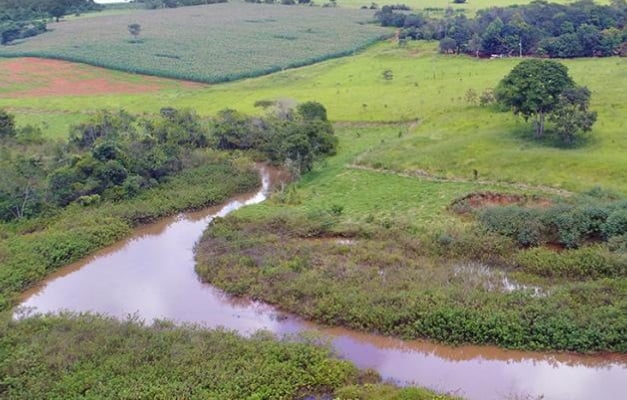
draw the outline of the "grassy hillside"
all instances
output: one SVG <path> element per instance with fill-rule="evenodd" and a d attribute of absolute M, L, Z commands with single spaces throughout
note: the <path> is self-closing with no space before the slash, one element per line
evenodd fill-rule
<path fill-rule="evenodd" d="M 576 82 L 589 86 L 592 92 L 591 108 L 599 113 L 599 119 L 585 144 L 577 148 L 565 149 L 529 140 L 530 126 L 510 114 L 471 105 L 464 98 L 468 89 L 480 92 L 493 86 L 518 63 L 519 59 L 479 60 L 463 56 L 445 56 L 437 54 L 435 43 L 418 43 L 402 48 L 390 43 L 381 43 L 353 57 L 329 61 L 264 77 L 208 87 L 186 87 L 164 88 L 158 92 L 130 94 L 102 94 L 88 97 L 78 96 L 14 97 L 11 91 L 0 94 L 0 106 L 7 106 L 18 113 L 20 123 L 46 121 L 54 128 L 81 118 L 79 113 L 100 108 L 122 107 L 133 112 L 153 112 L 163 106 L 192 107 L 209 116 L 226 107 L 249 112 L 262 112 L 253 106 L 257 100 L 320 101 L 328 108 L 330 118 L 336 121 L 416 121 L 402 130 L 401 134 L 360 157 L 357 162 L 365 166 L 410 172 L 420 170 L 439 176 L 469 179 L 477 169 L 480 179 L 552 186 L 578 191 L 599 184 L 626 193 L 627 158 L 623 157 L 627 149 L 627 138 L 623 135 L 622 122 L 627 109 L 627 99 L 623 89 L 627 84 L 626 60 L 617 58 L 563 60 Z M 382 77 L 382 71 L 392 70 L 393 79 L 387 80 Z M 0 70 L 0 79 L 6 73 Z"/>
<path fill-rule="evenodd" d="M 70 20 L 50 25 L 51 32 L 0 49 L 0 56 L 33 55 L 81 62 L 125 71 L 207 82 L 228 81 L 277 71 L 352 53 L 391 31 L 366 22 L 372 19 L 372 11 L 310 7 L 292 7 L 237 3 L 205 6 L 183 7 L 174 9 L 142 10 L 127 14 Z M 134 23 L 141 24 L 141 33 L 137 39 L 131 38 L 127 26 Z"/>
<path fill-rule="evenodd" d="M 478 182 L 439 181 L 352 167 L 363 152 L 371 148 L 384 148 L 407 128 L 407 124 L 347 126 L 339 128 L 340 146 L 338 153 L 286 191 L 274 195 L 271 201 L 241 210 L 209 227 L 197 249 L 197 271 L 202 279 L 232 294 L 264 301 L 317 322 L 410 339 L 428 338 L 451 343 L 489 343 L 512 348 L 626 352 L 627 344 L 620 334 L 627 325 L 627 319 L 620 315 L 625 306 L 626 258 L 620 253 L 612 254 L 600 247 L 566 250 L 558 254 L 546 249 L 521 250 L 508 238 L 483 230 L 469 214 L 461 216 L 448 207 L 454 200 L 469 193 L 491 191 L 514 195 L 518 193 L 535 194 L 549 202 L 555 197 L 552 193 L 525 190 L 512 186 Z"/>

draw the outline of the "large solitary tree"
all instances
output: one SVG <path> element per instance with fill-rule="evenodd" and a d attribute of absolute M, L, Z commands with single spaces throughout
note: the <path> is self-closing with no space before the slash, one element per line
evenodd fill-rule
<path fill-rule="evenodd" d="M 545 133 L 545 123 L 547 119 L 555 125 L 554 131 L 563 142 L 571 144 L 578 131 L 589 131 L 596 120 L 596 113 L 588 111 L 590 92 L 587 88 L 578 86 L 568 74 L 568 68 L 559 62 L 548 60 L 529 59 L 521 62 L 500 82 L 496 90 L 496 97 L 497 101 L 518 115 L 522 115 L 526 120 L 533 118 L 536 138 L 542 138 Z"/>
<path fill-rule="evenodd" d="M 544 136 L 546 117 L 556 108 L 563 92 L 567 89 L 575 87 L 574 81 L 569 77 L 567 68 L 560 63 L 548 60 L 529 59 L 521 62 L 500 82 L 496 90 L 496 100 L 513 111 L 517 115 L 521 115 L 527 120 L 532 117 L 534 123 L 536 138 Z"/>

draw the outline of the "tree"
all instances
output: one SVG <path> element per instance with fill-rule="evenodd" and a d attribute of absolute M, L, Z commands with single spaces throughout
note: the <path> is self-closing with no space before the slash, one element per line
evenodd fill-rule
<path fill-rule="evenodd" d="M 325 107 L 321 104 L 317 102 L 313 101 L 310 101 L 299 104 L 297 107 L 297 112 L 302 118 L 306 120 L 310 120 L 319 119 L 323 121 L 327 121 L 327 111 Z"/>
<path fill-rule="evenodd" d="M 471 53 L 476 57 L 477 57 L 478 59 L 481 48 L 481 39 L 479 35 L 475 33 L 470 39 L 468 42 L 467 46 L 467 50 Z"/>
<path fill-rule="evenodd" d="M 19 219 L 36 214 L 42 206 L 45 173 L 40 159 L 36 157 L 29 158 L 20 155 L 13 157 L 7 154 L 0 156 L 0 169 L 2 172 L 0 175 L 0 220 L 6 220 Z"/>
<path fill-rule="evenodd" d="M 0 109 L 0 139 L 7 137 L 12 137 L 16 135 L 15 119 L 14 116 L 3 109 Z"/>
<path fill-rule="evenodd" d="M 441 39 L 439 45 L 440 52 L 445 54 L 454 53 L 456 53 L 455 52 L 457 48 L 457 42 L 453 39 L 448 37 L 444 37 L 446 38 Z"/>
<path fill-rule="evenodd" d="M 61 2 L 60 2 L 56 4 L 49 10 L 50 15 L 55 18 L 56 22 L 59 22 L 60 18 L 66 15 L 67 9 L 66 5 Z"/>
<path fill-rule="evenodd" d="M 133 24 L 128 25 L 128 30 L 131 35 L 132 35 L 134 41 L 137 41 L 139 35 L 141 31 L 141 25 L 137 23 L 133 23 Z"/>
<path fill-rule="evenodd" d="M 586 132 L 590 131 L 597 118 L 596 112 L 588 111 L 590 96 L 590 91 L 585 87 L 567 88 L 559 97 L 559 101 L 553 112 L 550 116 L 549 120 L 555 124 L 555 131 L 560 139 L 567 144 L 572 144 L 576 136 L 580 132 Z"/>
<path fill-rule="evenodd" d="M 575 86 L 574 82 L 568 74 L 568 69 L 560 63 L 549 60 L 530 59 L 521 62 L 500 82 L 496 90 L 496 100 L 506 107 L 513 110 L 516 115 L 521 114 L 527 120 L 533 117 L 536 138 L 544 136 L 546 116 L 556 108 L 564 91 Z"/>

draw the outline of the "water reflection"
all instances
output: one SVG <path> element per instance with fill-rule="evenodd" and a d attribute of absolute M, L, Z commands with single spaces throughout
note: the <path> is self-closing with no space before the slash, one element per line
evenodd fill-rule
<path fill-rule="evenodd" d="M 337 328 L 325 328 L 291 317 L 283 317 L 273 308 L 263 304 L 233 299 L 198 280 L 194 270 L 193 247 L 207 225 L 217 216 L 222 217 L 242 206 L 262 202 L 276 178 L 276 171 L 263 169 L 263 186 L 258 192 L 238 197 L 225 205 L 173 218 L 139 229 L 133 238 L 106 249 L 83 261 L 60 270 L 39 286 L 24 294 L 22 306 L 39 313 L 56 312 L 63 310 L 96 312 L 124 318 L 133 313 L 147 321 L 162 319 L 203 324 L 209 327 L 223 326 L 247 335 L 261 328 L 282 335 L 314 330 L 329 338 L 337 353 L 362 368 L 374 368 L 385 378 L 404 384 L 416 384 L 474 399 L 499 399 L 512 394 L 543 396 L 547 399 L 612 399 L 622 397 L 627 376 L 627 359 L 620 355 L 590 357 L 565 354 L 546 354 L 504 350 L 487 346 L 465 346 L 456 348 L 418 341 L 404 341 Z"/>

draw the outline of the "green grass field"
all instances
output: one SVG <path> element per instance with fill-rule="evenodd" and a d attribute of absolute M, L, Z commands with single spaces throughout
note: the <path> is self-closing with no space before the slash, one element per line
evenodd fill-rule
<path fill-rule="evenodd" d="M 70 20 L 48 25 L 51 32 L 0 49 L 0 56 L 31 55 L 75 61 L 126 71 L 206 82 L 228 81 L 275 72 L 287 68 L 309 64 L 333 57 L 350 54 L 392 31 L 367 22 L 372 20 L 373 11 L 311 7 L 291 7 L 238 3 L 170 9 L 138 10 L 132 13 Z M 141 33 L 137 39 L 131 38 L 127 26 L 134 23 L 141 24 Z"/>
<path fill-rule="evenodd" d="M 205 87 L 165 87 L 154 93 L 118 94 L 90 96 L 57 96 L 12 98 L 10 91 L 0 95 L 0 107 L 7 107 L 16 112 L 20 123 L 50 121 L 50 135 L 64 134 L 64 120 L 69 124 L 81 119 L 80 113 L 106 108 L 122 107 L 132 112 L 155 112 L 163 106 L 190 107 L 207 116 L 227 107 L 250 113 L 261 112 L 254 105 L 255 101 L 288 99 L 299 101 L 315 99 L 327 106 L 331 120 L 355 123 L 363 121 L 415 121 L 394 137 L 374 146 L 356 161 L 365 166 L 410 172 L 420 169 L 441 177 L 470 179 L 475 168 L 481 179 L 551 186 L 576 191 L 600 185 L 627 193 L 627 157 L 627 141 L 622 126 L 627 104 L 624 88 L 627 84 L 627 60 L 616 58 L 563 60 L 576 81 L 592 89 L 592 109 L 599 113 L 599 118 L 586 144 L 568 150 L 527 139 L 530 126 L 509 114 L 468 104 L 463 98 L 468 88 L 480 92 L 493 86 L 518 63 L 519 59 L 479 60 L 463 56 L 444 56 L 436 53 L 436 44 L 421 42 L 403 48 L 391 43 L 378 44 L 353 57 L 332 60 L 306 67 L 242 81 Z M 393 80 L 384 80 L 381 74 L 387 68 L 393 72 Z"/>
<path fill-rule="evenodd" d="M 529 273 L 514 260 L 527 254 L 504 238 L 478 229 L 473 218 L 458 215 L 447 207 L 456 199 L 473 192 L 494 191 L 511 194 L 522 192 L 512 187 L 476 182 L 436 182 L 420 178 L 355 169 L 351 166 L 363 152 L 395 140 L 408 124 L 341 126 L 337 131 L 340 141 L 339 152 L 292 186 L 262 204 L 242 209 L 209 227 L 197 247 L 197 272 L 202 279 L 234 295 L 252 297 L 317 322 L 410 339 L 427 338 L 453 343 L 489 343 L 512 348 L 584 351 L 625 351 L 625 341 L 615 340 L 626 321 L 616 314 L 625 305 L 618 294 L 624 291 L 625 280 L 622 276 L 596 280 L 593 276 L 576 279 L 552 279 Z M 537 288 L 546 295 L 536 296 L 524 287 L 512 290 L 503 286 L 503 279 Z M 564 256 L 577 257 L 576 250 L 567 250 Z M 534 191 L 543 198 L 552 198 L 552 194 Z M 586 293 L 584 302 L 576 299 L 580 293 Z"/>

